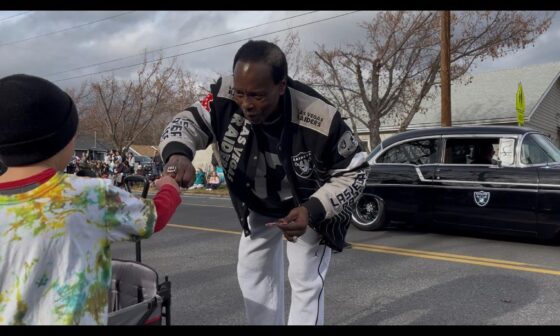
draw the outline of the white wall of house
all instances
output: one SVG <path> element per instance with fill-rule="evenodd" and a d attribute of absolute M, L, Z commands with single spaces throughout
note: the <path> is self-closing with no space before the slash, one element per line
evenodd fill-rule
<path fill-rule="evenodd" d="M 540 103 L 538 104 L 529 121 L 525 123 L 525 126 L 536 129 L 550 136 L 551 140 L 557 145 L 560 145 L 559 133 L 560 121 L 560 81 L 556 80 L 551 86 L 548 92 L 543 97 Z"/>
<path fill-rule="evenodd" d="M 212 155 L 213 151 L 212 146 L 209 146 L 205 149 L 196 151 L 194 158 L 192 163 L 195 169 L 199 168 L 205 171 L 207 171 L 211 165 Z"/>

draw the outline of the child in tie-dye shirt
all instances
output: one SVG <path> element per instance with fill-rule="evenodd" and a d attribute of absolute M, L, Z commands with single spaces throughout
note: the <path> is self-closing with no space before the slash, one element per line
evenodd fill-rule
<path fill-rule="evenodd" d="M 73 154 L 78 115 L 72 99 L 55 85 L 41 78 L 23 75 L 14 75 L 0 79 L 0 161 L 7 169 L 0 177 L 0 324 L 107 324 L 108 306 L 108 292 L 111 280 L 111 242 L 147 238 L 165 226 L 181 201 L 178 185 L 172 177 L 165 176 L 154 183 L 159 190 L 152 200 L 145 200 L 116 187 L 107 179 L 81 177 L 64 174 L 63 170 Z"/>

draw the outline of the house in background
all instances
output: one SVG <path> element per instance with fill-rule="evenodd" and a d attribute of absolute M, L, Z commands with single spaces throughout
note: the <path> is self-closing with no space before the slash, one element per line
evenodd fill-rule
<path fill-rule="evenodd" d="M 195 152 L 195 157 L 192 163 L 195 169 L 201 168 L 206 171 L 211 164 L 212 160 L 212 152 L 213 154 L 212 146 L 210 146 L 203 150 L 199 150 Z M 158 146 L 154 145 L 130 145 L 129 150 L 135 155 L 141 155 L 146 156 L 153 159 L 154 153 L 158 150 Z"/>
<path fill-rule="evenodd" d="M 106 155 L 110 150 L 108 146 L 98 139 L 97 140 L 96 134 L 92 135 L 81 134 L 76 136 L 74 156 L 77 156 L 81 158 L 84 153 L 89 153 L 90 157 L 88 158 L 91 160 L 104 160 Z"/>
<path fill-rule="evenodd" d="M 129 150 L 129 151 L 133 153 L 134 156 L 146 156 L 150 158 L 153 158 L 158 148 L 157 146 L 149 145 L 130 145 Z"/>
<path fill-rule="evenodd" d="M 517 125 L 516 98 L 518 83 L 522 83 L 525 100 L 525 122 L 524 126 L 538 130 L 549 136 L 555 145 L 560 145 L 560 62 L 489 72 L 472 74 L 472 80 L 469 84 L 453 83 L 451 87 L 451 113 L 453 126 L 480 125 L 501 125 L 506 126 Z M 408 128 L 415 129 L 441 126 L 441 99 L 438 90 L 433 99 L 425 100 L 422 105 L 426 112 L 416 114 Z M 399 125 L 392 121 L 382 120 L 380 130 L 382 140 L 398 132 Z M 365 129 L 358 129 L 360 140 L 369 141 L 369 131 Z"/>

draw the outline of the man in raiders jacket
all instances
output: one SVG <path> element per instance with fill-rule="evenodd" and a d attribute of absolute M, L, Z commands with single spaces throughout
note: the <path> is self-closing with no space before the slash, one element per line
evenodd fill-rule
<path fill-rule="evenodd" d="M 192 184 L 195 172 L 191 162 L 196 150 L 203 149 L 215 142 L 218 148 L 232 201 L 243 230 L 239 247 L 237 273 L 245 303 L 248 324 L 284 324 L 284 251 L 283 235 L 287 240 L 288 276 L 292 291 L 288 324 L 324 324 L 324 282 L 331 256 L 331 249 L 342 250 L 351 215 L 350 207 L 363 190 L 367 176 L 366 154 L 360 147 L 356 139 L 335 108 L 311 88 L 288 78 L 285 54 L 275 45 L 265 41 L 249 41 L 238 50 L 233 63 L 233 76 L 220 78 L 211 88 L 211 94 L 203 103 L 208 106 L 208 111 L 198 102 L 175 116 L 162 134 L 160 148 L 167 172 L 175 175 L 176 181 L 186 187 Z"/>

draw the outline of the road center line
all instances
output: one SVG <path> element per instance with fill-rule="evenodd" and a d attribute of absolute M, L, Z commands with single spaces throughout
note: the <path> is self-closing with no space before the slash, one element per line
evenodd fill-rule
<path fill-rule="evenodd" d="M 240 235 L 242 233 L 239 231 L 224 230 L 218 229 L 214 229 L 201 227 L 185 225 L 175 224 L 167 224 L 167 226 L 168 226 L 185 229 L 189 229 L 201 231 L 217 232 L 221 233 L 234 234 Z"/>
<path fill-rule="evenodd" d="M 181 205 L 199 206 L 206 207 L 212 207 L 225 208 L 229 208 L 233 209 L 233 207 L 231 206 L 212 205 L 204 204 L 198 204 L 187 202 L 182 202 Z"/>
<path fill-rule="evenodd" d="M 514 270 L 560 276 L 560 271 L 551 269 L 544 268 L 540 266 L 511 261 L 483 258 L 470 256 L 436 252 L 417 250 L 406 249 L 387 246 L 358 243 L 351 243 L 352 249 L 362 251 L 383 253 L 422 258 L 426 259 L 439 260 L 466 264 Z M 224 230 L 207 228 L 195 226 L 174 224 L 168 224 L 168 226 L 185 229 L 240 235 L 239 231 Z"/>

